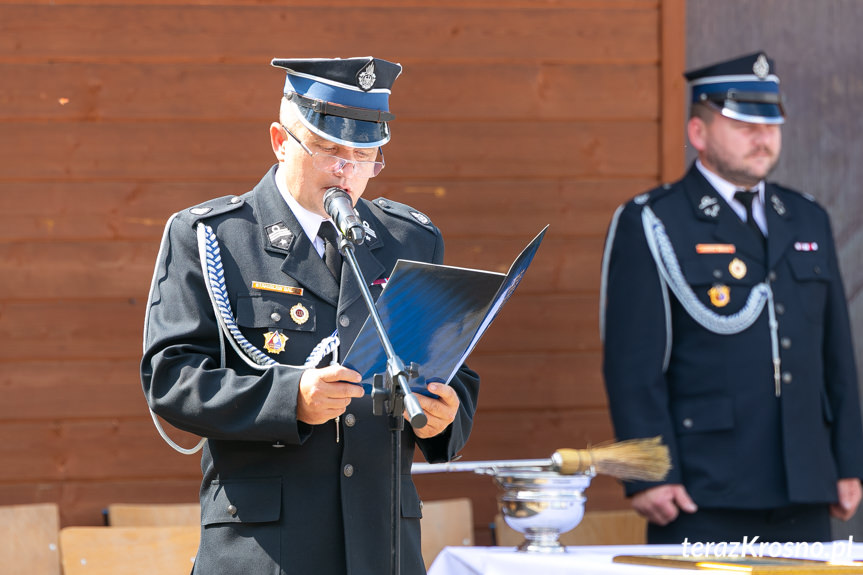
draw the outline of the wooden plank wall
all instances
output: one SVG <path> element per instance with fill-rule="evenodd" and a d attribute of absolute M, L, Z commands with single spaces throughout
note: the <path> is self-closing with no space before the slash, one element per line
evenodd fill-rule
<path fill-rule="evenodd" d="M 558 447 L 579 447 L 613 438 L 601 382 L 597 318 L 600 259 L 605 231 L 615 206 L 681 167 L 682 117 L 678 112 L 684 19 L 683 0 L 442 0 L 429 7 L 427 0 L 187 2 L 36 1 L 19 3 L 0 0 L 0 391 L 0 504 L 59 501 L 63 525 L 99 525 L 107 503 L 195 501 L 199 479 L 198 458 L 177 455 L 160 441 L 150 420 L 137 378 L 144 308 L 163 224 L 171 213 L 209 198 L 247 191 L 273 162 L 266 129 L 276 115 L 284 75 L 268 65 L 270 58 L 375 55 L 405 64 L 390 104 L 397 115 L 384 173 L 371 185 L 366 197 L 386 196 L 422 209 L 445 231 L 448 264 L 502 271 L 545 223 L 552 227 L 531 271 L 469 361 L 484 377 L 474 435 L 464 453 L 465 460 L 545 457 Z M 466 495 L 474 499 L 478 544 L 489 543 L 496 492 L 489 478 L 453 474 L 419 478 L 421 493 L 427 500 Z M 590 509 L 626 507 L 616 482 L 599 477 L 588 492 Z M 195 439 L 173 432 L 188 445 Z"/>

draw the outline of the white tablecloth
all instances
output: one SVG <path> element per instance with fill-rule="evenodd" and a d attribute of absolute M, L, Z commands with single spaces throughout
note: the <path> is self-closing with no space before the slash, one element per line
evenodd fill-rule
<path fill-rule="evenodd" d="M 613 563 L 612 558 L 617 555 L 637 555 L 680 554 L 684 551 L 682 545 L 641 545 L 637 546 L 569 546 L 566 553 L 550 555 L 532 554 L 517 552 L 514 547 L 447 547 L 436 558 L 429 571 L 429 575 L 582 575 L 604 574 L 627 575 L 681 575 L 687 572 L 679 569 Z M 850 543 L 846 540 L 833 543 L 824 543 L 822 556 L 796 554 L 802 558 L 828 560 L 833 558 L 863 560 L 863 543 Z M 792 552 L 783 556 L 795 556 Z"/>

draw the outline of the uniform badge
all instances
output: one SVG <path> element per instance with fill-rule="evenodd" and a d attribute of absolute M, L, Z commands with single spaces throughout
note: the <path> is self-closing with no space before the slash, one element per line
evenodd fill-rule
<path fill-rule="evenodd" d="M 795 251 L 808 252 L 818 251 L 819 247 L 817 242 L 795 242 L 794 247 Z"/>
<path fill-rule="evenodd" d="M 708 292 L 711 303 L 716 307 L 725 307 L 730 301 L 730 291 L 728 287 L 724 285 L 714 285 Z"/>
<path fill-rule="evenodd" d="M 764 54 L 760 54 L 753 65 L 753 72 L 759 79 L 764 80 L 768 76 L 769 72 L 769 62 Z"/>
<path fill-rule="evenodd" d="M 422 224 L 424 225 L 428 225 L 430 223 L 430 219 L 428 217 L 421 213 L 416 211 L 411 211 L 410 214 L 418 221 Z"/>
<path fill-rule="evenodd" d="M 265 228 L 270 244 L 275 247 L 286 248 L 292 240 L 293 234 L 282 221 Z"/>
<path fill-rule="evenodd" d="M 359 87 L 364 91 L 369 91 L 374 85 L 376 78 L 374 71 L 374 61 L 370 61 L 369 64 L 360 70 L 357 75 L 357 82 Z"/>
<path fill-rule="evenodd" d="M 252 283 L 252 288 L 255 289 L 267 291 L 271 291 L 288 294 L 302 296 L 304 292 L 303 288 L 288 286 L 266 282 L 254 281 Z"/>
<path fill-rule="evenodd" d="M 717 217 L 720 207 L 717 198 L 710 196 L 703 196 L 700 201 L 698 208 L 700 210 L 706 215 L 710 217 Z"/>
<path fill-rule="evenodd" d="M 265 341 L 264 348 L 269 352 L 273 354 L 281 353 L 285 348 L 285 344 L 288 339 L 288 337 L 277 330 L 273 332 L 268 332 L 264 334 Z"/>
<path fill-rule="evenodd" d="M 782 216 L 786 214 L 786 209 L 783 202 L 779 198 L 779 197 L 775 195 L 771 195 L 771 203 L 774 209 L 778 215 Z"/>
<path fill-rule="evenodd" d="M 734 254 L 736 251 L 736 246 L 733 244 L 696 244 L 696 253 L 701 254 Z"/>
<path fill-rule="evenodd" d="M 370 225 L 367 221 L 363 220 L 363 225 L 366 235 L 371 238 L 376 239 L 376 232 L 372 229 Z"/>
<path fill-rule="evenodd" d="M 293 321 L 298 325 L 302 325 L 308 321 L 309 317 L 309 313 L 307 308 L 300 303 L 296 303 L 290 310 L 290 315 Z"/>
<path fill-rule="evenodd" d="M 730 263 L 728 268 L 730 275 L 736 279 L 741 279 L 746 276 L 747 271 L 747 267 L 745 263 L 738 258 L 734 258 Z"/>

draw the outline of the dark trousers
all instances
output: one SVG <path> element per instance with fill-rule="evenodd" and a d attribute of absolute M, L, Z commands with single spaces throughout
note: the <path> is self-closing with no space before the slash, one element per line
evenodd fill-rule
<path fill-rule="evenodd" d="M 832 541 L 829 510 L 829 505 L 821 505 L 800 505 L 768 510 L 709 509 L 702 508 L 692 515 L 682 511 L 676 520 L 665 526 L 648 523 L 647 534 L 647 542 L 651 544 L 681 544 L 686 539 L 689 543 L 702 542 L 742 542 L 745 536 L 750 542 L 756 535 L 760 542 L 803 542 Z"/>

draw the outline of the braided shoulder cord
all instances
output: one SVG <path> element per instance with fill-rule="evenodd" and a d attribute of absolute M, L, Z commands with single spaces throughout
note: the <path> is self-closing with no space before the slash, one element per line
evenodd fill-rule
<path fill-rule="evenodd" d="M 212 228 L 202 223 L 197 226 L 198 247 L 204 279 L 213 308 L 220 325 L 221 367 L 225 366 L 224 345 L 221 332 L 225 333 L 232 347 L 247 364 L 259 370 L 264 370 L 279 365 L 295 369 L 313 368 L 327 355 L 336 351 L 340 343 L 337 331 L 320 341 L 313 349 L 302 366 L 291 366 L 278 363 L 251 344 L 239 330 L 230 307 L 226 289 L 223 269 L 218 242 Z M 199 452 L 206 441 L 205 437 L 193 448 L 187 449 L 180 446 L 168 437 L 154 413 L 150 410 L 151 416 L 158 432 L 168 445 L 180 453 L 189 455 Z"/>
<path fill-rule="evenodd" d="M 768 283 L 764 282 L 758 284 L 752 289 L 744 307 L 734 314 L 726 316 L 720 315 L 706 307 L 697 297 L 683 275 L 673 247 L 662 222 L 646 205 L 642 212 L 642 219 L 648 244 L 659 271 L 682 305 L 692 318 L 706 329 L 718 334 L 727 335 L 739 333 L 751 326 L 759 317 L 772 292 Z"/>
<path fill-rule="evenodd" d="M 776 316 L 772 290 L 768 281 L 757 284 L 751 291 L 746 303 L 742 309 L 733 315 L 725 316 L 717 314 L 702 304 L 684 278 L 672 245 L 661 221 L 648 206 L 643 206 L 642 219 L 648 244 L 660 273 L 691 317 L 705 328 L 717 334 L 728 335 L 739 333 L 751 326 L 758 319 L 766 303 L 768 308 L 768 315 L 771 343 L 771 351 L 774 374 L 775 397 L 781 397 L 781 358 L 779 352 L 778 322 Z"/>

